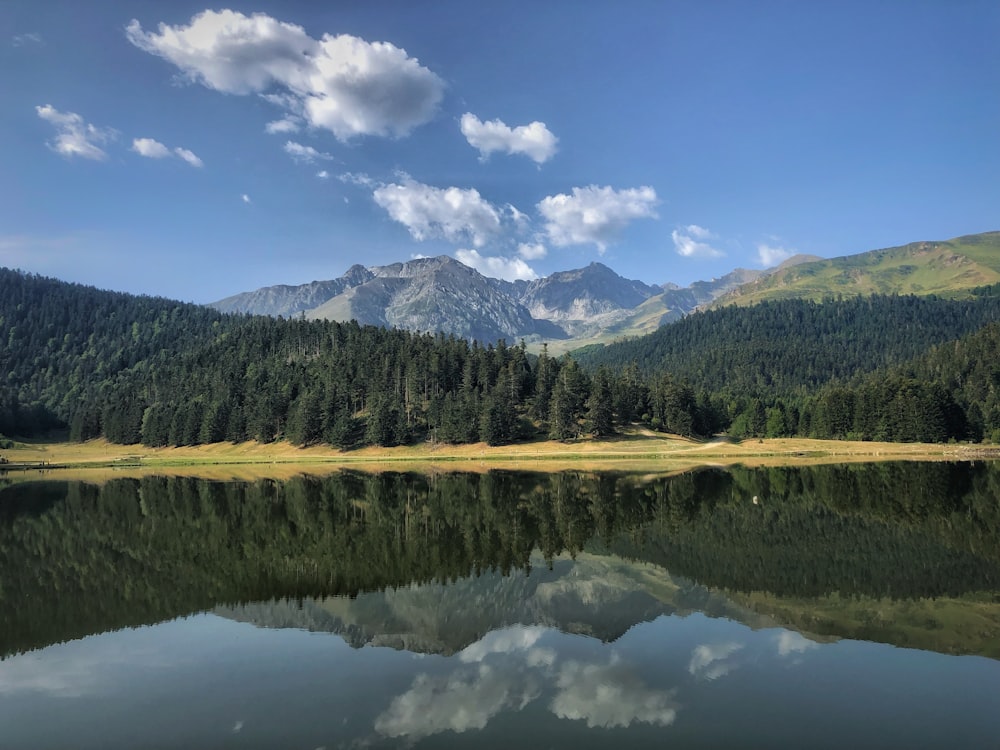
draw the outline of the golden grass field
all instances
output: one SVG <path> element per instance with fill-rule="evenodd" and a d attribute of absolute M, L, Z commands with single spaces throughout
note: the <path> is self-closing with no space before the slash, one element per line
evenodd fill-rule
<path fill-rule="evenodd" d="M 99 439 L 81 443 L 55 442 L 20 443 L 14 448 L 0 450 L 10 469 L 39 469 L 67 474 L 107 475 L 140 474 L 150 472 L 218 478 L 265 477 L 280 478 L 304 473 L 321 474 L 349 467 L 369 471 L 479 471 L 502 468 L 523 470 L 554 471 L 570 469 L 669 473 L 703 466 L 740 464 L 750 466 L 802 465 L 893 460 L 962 460 L 1000 455 L 1000 446 L 883 443 L 817 440 L 803 438 L 700 441 L 641 430 L 610 439 L 580 439 L 572 442 L 540 441 L 493 447 L 481 443 L 468 445 L 423 444 L 390 448 L 366 448 L 344 452 L 326 445 L 302 448 L 283 442 L 265 444 L 256 442 L 163 448 L 115 445 Z"/>

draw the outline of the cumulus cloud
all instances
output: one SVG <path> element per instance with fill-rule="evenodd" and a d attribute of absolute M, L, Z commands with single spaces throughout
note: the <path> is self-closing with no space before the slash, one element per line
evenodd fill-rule
<path fill-rule="evenodd" d="M 760 242 L 757 246 L 759 261 L 766 269 L 777 265 L 796 254 L 795 250 L 783 248 L 784 247 L 770 245 Z"/>
<path fill-rule="evenodd" d="M 557 246 L 580 244 L 594 244 L 602 254 L 608 246 L 631 221 L 642 218 L 656 218 L 657 197 L 654 189 L 649 186 L 620 190 L 592 185 L 584 188 L 574 187 L 571 195 L 561 194 L 546 197 L 536 206 L 546 221 L 545 229 L 550 242 Z"/>
<path fill-rule="evenodd" d="M 708 242 L 715 238 L 715 234 L 704 228 L 693 224 L 673 231 L 671 236 L 677 253 L 684 257 L 699 258 L 720 257 L 725 254 Z"/>
<path fill-rule="evenodd" d="M 509 258 L 501 256 L 484 256 L 474 249 L 459 249 L 454 253 L 457 260 L 475 269 L 486 276 L 512 281 L 521 279 L 526 280 L 532 280 L 538 278 L 538 274 L 521 258 Z"/>
<path fill-rule="evenodd" d="M 39 117 L 53 125 L 57 132 L 56 136 L 48 145 L 53 151 L 67 157 L 78 157 L 95 160 L 107 159 L 107 153 L 97 144 L 104 144 L 117 138 L 117 131 L 111 128 L 101 128 L 85 122 L 79 114 L 68 112 L 61 112 L 47 104 L 35 107 Z"/>
<path fill-rule="evenodd" d="M 729 642 L 730 643 L 698 645 L 693 651 L 688 670 L 695 677 L 701 679 L 714 680 L 726 675 L 736 667 L 730 657 L 744 647 L 741 643 Z"/>
<path fill-rule="evenodd" d="M 511 128 L 499 119 L 483 122 L 471 113 L 465 113 L 460 120 L 461 131 L 471 146 L 479 150 L 481 160 L 486 160 L 494 151 L 509 154 L 523 154 L 539 164 L 546 162 L 555 154 L 558 139 L 542 122 L 534 121 L 529 124 Z"/>
<path fill-rule="evenodd" d="M 441 238 L 454 242 L 470 241 L 475 247 L 482 247 L 490 237 L 498 232 L 501 226 L 500 213 L 474 189 L 463 189 L 455 187 L 437 188 L 406 178 L 401 184 L 388 184 L 377 187 L 372 194 L 375 202 L 387 212 L 392 219 L 404 225 L 415 240 Z"/>
<path fill-rule="evenodd" d="M 325 180 L 331 176 L 327 170 L 321 170 L 316 173 L 316 177 L 320 179 Z"/>
<path fill-rule="evenodd" d="M 144 157 L 157 159 L 164 158 L 171 156 L 171 151 L 163 144 L 151 138 L 138 138 L 133 140 L 131 150 Z"/>
<path fill-rule="evenodd" d="M 283 145 L 283 150 L 290 155 L 293 160 L 299 163 L 312 163 L 319 160 L 330 160 L 334 158 L 330 153 L 321 152 L 310 146 L 305 145 L 289 140 Z"/>
<path fill-rule="evenodd" d="M 573 660 L 562 666 L 556 683 L 559 691 L 551 702 L 550 709 L 559 718 L 586 721 L 588 728 L 604 728 L 627 727 L 636 722 L 668 726 L 675 721 L 677 713 L 674 691 L 655 690 L 647 687 L 635 672 L 612 659 L 611 663 L 605 665 L 581 663 Z"/>
<path fill-rule="evenodd" d="M 151 138 L 137 138 L 133 140 L 131 150 L 146 158 L 160 159 L 175 156 L 196 167 L 203 167 L 203 161 L 191 151 L 185 148 L 177 147 L 172 150 L 163 144 Z"/>
<path fill-rule="evenodd" d="M 327 129 L 342 141 L 361 135 L 401 137 L 433 117 L 443 96 L 444 81 L 401 48 L 387 42 L 370 42 L 348 34 L 322 36 L 319 40 L 309 36 L 301 26 L 280 21 L 260 12 L 249 16 L 233 10 L 205 11 L 193 17 L 188 25 L 171 26 L 161 22 L 156 32 L 144 30 L 136 19 L 127 25 L 126 38 L 136 47 L 173 63 L 185 79 L 224 93 L 244 95 L 258 92 L 287 109 L 284 121 L 295 115 L 312 127 Z"/>
<path fill-rule="evenodd" d="M 518 247 L 518 254 L 526 260 L 536 260 L 544 258 L 547 254 L 547 249 L 544 244 L 538 243 L 521 243 Z"/>
<path fill-rule="evenodd" d="M 269 122 L 265 125 L 265 131 L 270 134 L 281 134 L 297 132 L 301 129 L 301 118 L 292 115 L 288 115 L 280 119 Z"/>

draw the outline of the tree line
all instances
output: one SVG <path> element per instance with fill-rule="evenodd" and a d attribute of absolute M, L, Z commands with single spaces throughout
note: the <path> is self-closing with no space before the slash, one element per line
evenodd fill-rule
<path fill-rule="evenodd" d="M 113 293 L 0 268 L 0 425 L 0 436 L 32 436 L 63 427 L 73 441 L 102 436 L 115 443 L 157 446 L 286 439 L 298 445 L 328 444 L 346 449 L 368 445 L 391 446 L 419 441 L 502 444 L 543 437 L 569 441 L 583 435 L 606 436 L 634 423 L 685 436 L 706 436 L 723 432 L 739 437 L 804 436 L 896 440 L 1000 439 L 1000 335 L 992 321 L 1000 320 L 1000 287 L 985 288 L 962 300 L 901 296 L 831 299 L 823 303 L 793 300 L 695 314 L 640 339 L 559 358 L 529 354 L 523 344 L 481 343 L 450 336 L 333 322 L 222 314 L 206 308 L 165 299 Z"/>
<path fill-rule="evenodd" d="M 584 434 L 605 435 L 640 419 L 662 430 L 689 435 L 706 434 L 718 428 L 706 396 L 668 374 L 648 379 L 632 367 L 613 374 L 607 367 L 588 374 L 570 357 L 529 356 L 523 343 L 512 347 L 502 340 L 484 345 L 450 336 L 333 322 L 224 314 L 163 299 L 115 294 L 10 271 L 0 271 L 0 334 L 8 341 L 0 357 L 7 379 L 0 386 L 0 434 L 31 435 L 65 424 L 72 441 L 102 436 L 115 443 L 156 446 L 286 439 L 298 445 L 328 443 L 345 449 L 365 445 L 391 446 L 419 440 L 459 443 L 483 441 L 495 445 L 543 435 L 566 441 Z"/>

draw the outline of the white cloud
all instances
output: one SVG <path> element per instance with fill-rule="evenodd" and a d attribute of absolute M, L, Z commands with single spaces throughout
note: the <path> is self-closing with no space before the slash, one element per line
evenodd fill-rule
<path fill-rule="evenodd" d="M 483 256 L 474 249 L 457 249 L 454 256 L 461 262 L 475 269 L 486 276 L 512 281 L 520 279 L 527 280 L 537 279 L 538 275 L 522 258 L 508 258 L 500 256 Z"/>
<path fill-rule="evenodd" d="M 360 135 L 403 136 L 433 117 L 443 96 L 444 81 L 401 49 L 387 42 L 371 42 L 346 34 L 312 39 L 301 26 L 282 22 L 260 12 L 249 16 L 231 10 L 205 11 L 193 17 L 187 26 L 160 24 L 156 33 L 144 31 L 136 19 L 128 24 L 126 33 L 130 42 L 144 51 L 162 57 L 179 68 L 185 78 L 221 92 L 236 94 L 265 93 L 271 102 L 279 102 L 292 115 L 301 116 L 308 125 L 329 130 L 341 141 Z"/>
<path fill-rule="evenodd" d="M 11 42 L 14 47 L 20 47 L 35 44 L 43 44 L 43 39 L 40 34 L 33 32 L 17 35 L 16 35 L 11 38 Z"/>
<path fill-rule="evenodd" d="M 85 122 L 79 114 L 68 112 L 61 112 L 47 104 L 42 106 L 36 106 L 36 111 L 39 117 L 53 125 L 57 131 L 55 139 L 48 144 L 53 151 L 67 157 L 77 156 L 94 160 L 102 160 L 107 158 L 106 152 L 97 145 L 114 140 L 118 132 L 111 128 L 100 128 Z"/>
<path fill-rule="evenodd" d="M 777 647 L 779 656 L 786 657 L 795 654 L 800 654 L 813 648 L 817 648 L 819 644 L 806 638 L 797 632 L 785 630 L 776 637 Z"/>
<path fill-rule="evenodd" d="M 265 126 L 265 131 L 270 134 L 281 134 L 297 132 L 301 129 L 301 118 L 291 115 L 287 115 L 281 119 L 268 122 Z"/>
<path fill-rule="evenodd" d="M 527 125 L 511 128 L 499 119 L 483 122 L 471 113 L 465 113 L 460 120 L 461 131 L 471 146 L 479 150 L 482 160 L 486 160 L 494 151 L 510 154 L 524 154 L 540 165 L 545 162 L 554 155 L 558 141 L 557 137 L 549 131 L 544 123 L 535 121 Z"/>
<path fill-rule="evenodd" d="M 138 138 L 133 140 L 131 150 L 144 157 L 157 159 L 171 156 L 171 151 L 163 144 L 151 138 Z"/>
<path fill-rule="evenodd" d="M 710 680 L 714 680 L 726 675 L 737 666 L 729 658 L 744 647 L 741 643 L 729 642 L 730 643 L 698 645 L 694 650 L 689 664 L 688 671 L 697 678 Z"/>
<path fill-rule="evenodd" d="M 506 209 L 511 219 L 519 229 L 526 227 L 530 222 L 529 217 L 511 204 L 507 204 Z"/>
<path fill-rule="evenodd" d="M 689 235 L 696 239 L 703 240 L 713 239 L 717 236 L 714 233 L 707 229 L 698 225 L 693 224 L 688 226 L 684 229 Z"/>
<path fill-rule="evenodd" d="M 556 683 L 559 690 L 549 706 L 558 718 L 586 721 L 588 728 L 627 727 L 636 722 L 668 726 L 675 721 L 677 713 L 674 691 L 655 690 L 646 686 L 636 674 L 613 658 L 608 665 L 584 664 L 574 661 L 567 662 L 561 669 Z"/>
<path fill-rule="evenodd" d="M 330 160 L 334 158 L 330 153 L 321 152 L 310 146 L 305 145 L 289 140 L 283 145 L 283 150 L 290 155 L 293 160 L 300 163 L 312 163 L 318 160 Z"/>
<path fill-rule="evenodd" d="M 327 170 L 321 170 L 316 173 L 317 178 L 325 180 L 331 176 Z"/>
<path fill-rule="evenodd" d="M 481 247 L 490 237 L 500 230 L 500 213 L 474 189 L 461 189 L 456 187 L 438 188 L 407 179 L 401 184 L 381 185 L 374 190 L 373 197 L 376 203 L 388 212 L 391 218 L 405 226 L 413 237 L 418 240 L 441 238 L 454 242 L 471 241 L 475 247 Z"/>
<path fill-rule="evenodd" d="M 715 234 L 704 228 L 694 224 L 672 231 L 672 238 L 677 253 L 684 257 L 703 258 L 720 257 L 725 254 L 707 241 L 715 238 Z"/>
<path fill-rule="evenodd" d="M 777 265 L 796 254 L 795 250 L 783 248 L 784 247 L 770 245 L 763 243 L 758 243 L 757 248 L 759 261 L 766 269 Z"/>
<path fill-rule="evenodd" d="M 377 187 L 377 182 L 368 175 L 364 173 L 359 173 L 345 172 L 337 177 L 341 182 L 367 188 L 373 188 Z"/>
<path fill-rule="evenodd" d="M 178 147 L 173 150 L 175 154 L 189 164 L 195 167 L 203 167 L 203 161 L 191 151 L 184 148 Z"/>
<path fill-rule="evenodd" d="M 549 239 L 556 247 L 577 244 L 595 244 L 602 254 L 606 248 L 631 221 L 641 218 L 656 218 L 657 197 L 654 189 L 647 186 L 617 191 L 609 187 L 599 187 L 593 185 L 583 188 L 573 188 L 572 195 L 559 194 L 545 198 L 536 206 L 546 221 L 546 230 Z"/>
<path fill-rule="evenodd" d="M 171 149 L 152 138 L 135 138 L 132 144 L 131 150 L 144 157 L 158 159 L 176 156 L 191 165 L 199 168 L 203 166 L 203 161 L 190 150 L 179 147 Z"/>
<path fill-rule="evenodd" d="M 521 243 L 518 247 L 518 254 L 526 260 L 536 260 L 544 258 L 547 254 L 547 249 L 544 244 L 538 243 Z"/>
<path fill-rule="evenodd" d="M 242 194 L 241 196 L 241 200 L 246 204 L 250 204 L 252 202 L 250 197 L 246 194 Z"/>

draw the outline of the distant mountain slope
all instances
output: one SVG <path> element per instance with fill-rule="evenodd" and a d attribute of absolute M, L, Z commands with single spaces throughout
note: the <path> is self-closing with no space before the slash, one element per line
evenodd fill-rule
<path fill-rule="evenodd" d="M 342 278 L 296 286 L 277 285 L 235 295 L 209 305 L 217 310 L 289 317 L 304 314 L 308 319 L 355 320 L 361 323 L 424 331 L 440 331 L 471 339 L 486 341 L 521 338 L 559 340 L 583 331 L 599 331 L 630 314 L 638 304 L 661 291 L 658 287 L 623 278 L 599 262 L 573 271 L 559 272 L 540 280 L 511 282 L 490 278 L 446 255 L 381 266 L 353 266 Z"/>
<path fill-rule="evenodd" d="M 336 296 L 373 278 L 374 274 L 361 265 L 353 265 L 341 278 L 324 281 L 315 281 L 301 285 L 276 285 L 234 295 L 208 305 L 221 312 L 232 313 L 245 313 L 289 317 L 312 309 Z"/>
<path fill-rule="evenodd" d="M 587 331 L 601 330 L 630 314 L 632 310 L 649 298 L 661 292 L 660 288 L 640 281 L 625 279 L 603 264 L 595 262 L 583 268 L 554 273 L 547 277 L 531 281 L 518 288 L 518 298 L 534 318 L 554 321 L 574 336 Z"/>
<path fill-rule="evenodd" d="M 816 300 L 839 294 L 931 294 L 952 295 L 966 290 L 1000 281 L 1000 232 L 988 232 L 940 242 L 922 242 L 786 267 L 739 287 L 715 300 L 712 307 L 720 307 L 729 304 L 749 305 L 766 300 L 798 298 Z"/>
<path fill-rule="evenodd" d="M 667 324 L 675 322 L 730 291 L 780 269 L 785 265 L 770 270 L 737 269 L 721 277 L 707 281 L 698 281 L 684 288 L 671 284 L 665 284 L 652 295 L 630 310 L 623 311 L 613 318 L 608 317 L 604 326 L 581 331 L 577 329 L 575 339 L 550 345 L 549 351 L 554 354 L 591 345 L 601 345 L 625 338 L 650 334 Z M 813 256 L 798 256 L 785 262 L 791 264 L 813 260 Z"/>
<path fill-rule="evenodd" d="M 371 268 L 372 278 L 326 301 L 306 313 L 306 318 L 344 321 L 357 320 L 362 323 L 425 331 L 441 331 L 469 339 L 492 341 L 502 338 L 512 341 L 529 335 L 566 336 L 561 330 L 543 321 L 538 321 L 499 284 L 448 256 L 413 260 L 389 266 Z"/>
<path fill-rule="evenodd" d="M 617 369 L 634 362 L 646 373 L 666 372 L 714 392 L 779 395 L 811 389 L 835 379 L 844 379 L 883 367 L 902 364 L 937 344 L 953 340 L 1000 319 L 1000 285 L 983 289 L 970 299 L 952 300 L 933 297 L 879 295 L 831 300 L 824 303 L 795 299 L 767 301 L 748 308 L 736 306 L 696 313 L 643 337 L 577 351 L 573 356 L 582 365 L 591 369 L 603 365 Z"/>
<path fill-rule="evenodd" d="M 353 266 L 341 278 L 295 286 L 278 285 L 234 295 L 210 305 L 219 311 L 334 320 L 452 334 L 463 338 L 484 341 L 525 339 L 536 348 L 547 341 L 551 354 L 651 333 L 699 309 L 722 307 L 731 304 L 748 305 L 767 300 L 796 299 L 820 300 L 835 296 L 879 294 L 953 295 L 1000 281 L 1000 232 L 992 232 L 941 242 L 923 242 L 826 260 L 800 254 L 768 270 L 739 269 L 709 281 L 697 281 L 683 288 L 668 283 L 659 287 L 624 278 L 600 262 L 530 281 L 509 282 L 488 277 L 450 257 L 421 258 L 383 266 Z"/>

